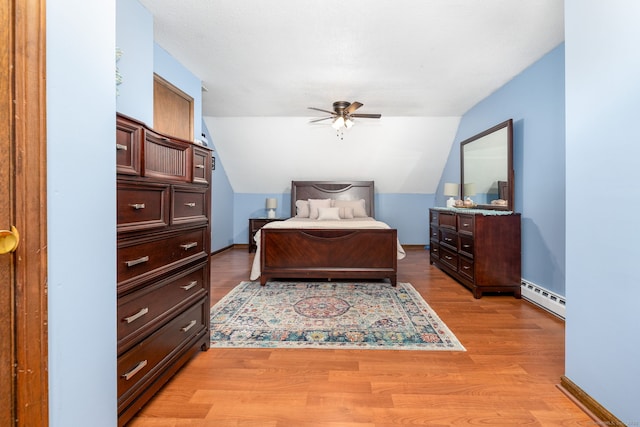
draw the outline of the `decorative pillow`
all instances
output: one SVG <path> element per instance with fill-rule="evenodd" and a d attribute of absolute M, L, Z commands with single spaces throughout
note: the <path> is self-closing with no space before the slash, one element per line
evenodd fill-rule
<path fill-rule="evenodd" d="M 310 211 L 309 218 L 312 219 L 317 219 L 319 215 L 318 208 L 327 208 L 331 207 L 331 199 L 309 199 L 309 213 Z"/>
<path fill-rule="evenodd" d="M 342 219 L 352 219 L 354 218 L 354 214 L 353 209 L 352 207 L 338 207 L 339 211 L 339 217 Z"/>
<path fill-rule="evenodd" d="M 357 218 L 358 217 L 366 217 L 368 216 L 366 212 L 365 206 L 365 202 L 364 198 L 359 200 L 334 200 L 331 206 L 338 207 L 349 207 L 353 209 L 353 216 Z"/>
<path fill-rule="evenodd" d="M 317 219 L 320 220 L 339 220 L 341 219 L 339 215 L 339 208 L 331 207 L 321 207 L 317 209 L 319 213 Z"/>
<path fill-rule="evenodd" d="M 309 204 L 308 200 L 298 200 L 295 202 L 296 208 L 296 217 L 304 218 L 308 218 L 310 214 L 309 205 Z"/>

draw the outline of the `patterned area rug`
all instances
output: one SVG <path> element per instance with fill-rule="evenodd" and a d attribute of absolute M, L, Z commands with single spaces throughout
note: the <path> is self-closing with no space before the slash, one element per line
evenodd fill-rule
<path fill-rule="evenodd" d="M 211 309 L 211 347 L 253 348 L 311 348 L 344 349 L 431 350 L 465 351 L 455 336 L 409 283 L 398 283 L 395 288 L 385 283 L 309 282 L 268 282 L 265 287 L 256 282 L 242 282 Z"/>

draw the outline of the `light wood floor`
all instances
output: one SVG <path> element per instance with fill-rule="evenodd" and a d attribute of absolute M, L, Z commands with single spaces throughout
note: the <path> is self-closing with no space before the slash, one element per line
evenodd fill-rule
<path fill-rule="evenodd" d="M 373 350 L 211 349 L 194 357 L 130 423 L 130 427 L 242 426 L 269 427 L 378 427 L 405 425 L 440 426 L 595 426 L 595 422 L 561 392 L 556 386 L 564 372 L 564 322 L 527 302 L 508 296 L 486 296 L 476 301 L 468 290 L 428 263 L 428 251 L 410 247 L 406 259 L 399 261 L 399 281 L 412 283 L 466 348 L 466 352 L 397 351 Z M 240 247 L 215 255 L 212 260 L 212 305 L 242 280 L 247 280 L 253 255 Z"/>

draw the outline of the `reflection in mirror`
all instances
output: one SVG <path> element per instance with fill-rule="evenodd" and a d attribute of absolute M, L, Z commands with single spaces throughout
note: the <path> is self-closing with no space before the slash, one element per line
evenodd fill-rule
<path fill-rule="evenodd" d="M 481 133 L 461 142 L 461 167 L 462 199 L 471 198 L 478 208 L 491 209 L 513 210 L 513 169 L 512 162 L 513 140 L 512 120 L 510 119 Z"/>

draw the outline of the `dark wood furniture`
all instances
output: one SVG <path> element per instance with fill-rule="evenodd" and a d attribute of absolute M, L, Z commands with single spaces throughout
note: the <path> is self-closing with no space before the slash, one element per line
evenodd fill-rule
<path fill-rule="evenodd" d="M 275 221 L 282 221 L 286 218 L 249 218 L 249 224 L 248 226 L 249 232 L 248 239 L 249 237 L 248 248 L 249 253 L 255 252 L 257 250 L 256 245 L 254 238 L 255 234 L 266 224 Z"/>
<path fill-rule="evenodd" d="M 260 281 L 263 286 L 271 278 L 328 279 L 389 279 L 392 285 L 396 286 L 397 270 L 397 229 L 299 229 L 263 228 L 261 232 L 260 253 L 261 276 Z M 291 192 L 291 217 L 296 215 L 296 200 L 318 199 L 365 200 L 367 213 L 370 217 L 374 217 L 374 181 L 292 181 Z"/>
<path fill-rule="evenodd" d="M 508 214 L 496 211 L 487 211 L 440 208 L 430 209 L 430 263 L 435 265 L 472 290 L 474 298 L 480 298 L 484 292 L 498 292 L 513 293 L 516 298 L 521 297 L 521 215 L 516 213 Z"/>
<path fill-rule="evenodd" d="M 116 116 L 117 181 L 117 325 L 118 425 L 124 425 L 197 351 L 209 348 L 209 315 L 210 199 L 211 153 L 209 149 L 153 131 L 142 123 L 122 115 Z"/>

